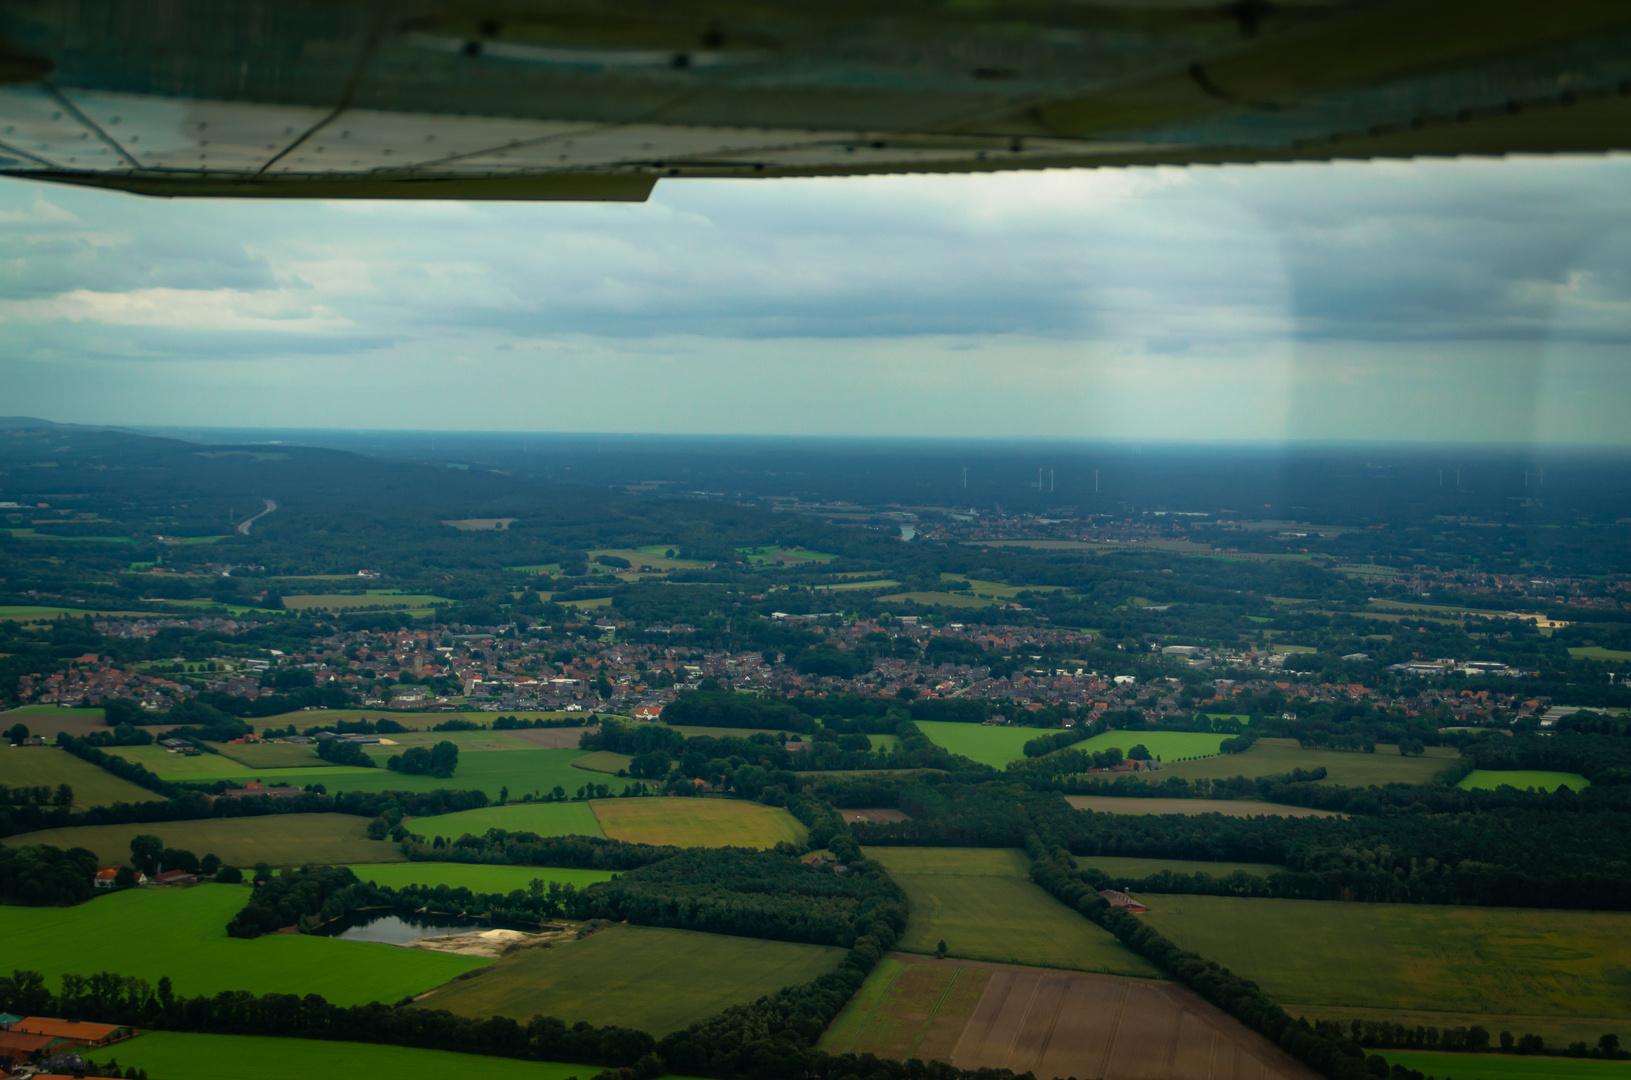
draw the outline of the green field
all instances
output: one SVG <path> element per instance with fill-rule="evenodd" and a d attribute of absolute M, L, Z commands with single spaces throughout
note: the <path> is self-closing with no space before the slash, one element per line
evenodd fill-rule
<path fill-rule="evenodd" d="M 1385 1050 L 1380 1052 L 1390 1065 L 1401 1064 L 1410 1069 L 1419 1070 L 1431 1077 L 1458 1080 L 1627 1080 L 1631 1075 L 1631 1065 L 1625 1062 L 1495 1054 L 1444 1054 Z"/>
<path fill-rule="evenodd" d="M 928 739 L 951 752 L 999 769 L 1011 762 L 1024 759 L 1023 746 L 1027 741 L 1053 732 L 1049 729 L 1001 726 L 939 721 L 918 721 L 916 725 Z"/>
<path fill-rule="evenodd" d="M 422 730 L 389 734 L 379 737 L 389 740 L 391 745 L 365 745 L 363 750 L 382 761 L 411 747 L 418 746 L 429 748 L 443 741 L 450 742 L 459 747 L 461 754 L 500 751 L 537 750 L 537 746 L 512 732 L 494 731 L 469 731 L 441 732 Z"/>
<path fill-rule="evenodd" d="M 159 1080 L 216 1080 L 227 1072 L 237 1080 L 350 1080 L 370 1076 L 411 1076 L 480 1077 L 484 1080 L 566 1080 L 593 1075 L 598 1066 L 517 1060 L 391 1045 L 253 1036 L 151 1032 L 92 1054 L 99 1063 L 115 1057 L 121 1066 L 136 1066 Z"/>
<path fill-rule="evenodd" d="M 508 893 L 517 889 L 526 889 L 533 879 L 572 885 L 579 889 L 613 878 L 613 873 L 602 871 L 545 867 L 494 865 L 440 862 L 404 862 L 388 864 L 363 864 L 350 866 L 360 879 L 395 888 L 413 885 L 464 887 L 479 893 Z"/>
<path fill-rule="evenodd" d="M 1610 649 L 1598 646 L 1587 646 L 1585 647 L 1572 647 L 1568 649 L 1569 655 L 1575 658 L 1583 658 L 1607 661 L 1631 661 L 1631 651 Z"/>
<path fill-rule="evenodd" d="M 571 763 L 576 768 L 604 774 L 614 774 L 629 767 L 633 760 L 632 756 L 608 751 L 589 752 Z"/>
<path fill-rule="evenodd" d="M 834 969 L 845 953 L 843 949 L 620 924 L 584 939 L 547 949 L 532 949 L 500 961 L 482 975 L 441 988 L 418 1003 L 423 1007 L 473 1016 L 502 1015 L 524 1020 L 538 1014 L 555 1016 L 569 1023 L 618 1024 L 662 1035 L 787 986 L 804 983 Z"/>
<path fill-rule="evenodd" d="M 895 603 L 908 602 L 928 606 L 940 606 L 966 608 L 987 607 L 1006 602 L 993 599 L 981 599 L 963 594 L 937 591 L 914 591 L 887 595 L 875 599 L 880 603 Z"/>
<path fill-rule="evenodd" d="M 5 838 L 5 846 L 47 843 L 64 848 L 82 846 L 96 853 L 104 865 L 118 865 L 130 860 L 129 842 L 136 834 L 158 835 L 168 847 L 192 851 L 195 855 L 216 854 L 227 864 L 247 868 L 264 861 L 274 866 L 296 866 L 311 863 L 370 863 L 403 861 L 398 844 L 366 839 L 367 818 L 341 814 L 281 814 L 271 816 L 80 827 L 46 830 Z"/>
<path fill-rule="evenodd" d="M 482 790 L 495 802 L 506 787 L 512 799 L 527 793 L 546 794 L 558 785 L 570 796 L 586 783 L 606 782 L 571 766 L 586 751 L 563 749 L 520 749 L 501 752 L 460 754 L 455 776 L 447 780 L 427 775 L 406 775 L 388 770 L 383 764 L 390 755 L 402 752 L 402 747 L 370 746 L 364 750 L 380 764 L 378 768 L 334 767 L 277 770 L 275 776 L 268 777 L 264 770 L 246 770 L 234 763 L 232 771 L 176 772 L 166 776 L 172 781 L 208 783 L 224 779 L 238 784 L 255 779 L 270 779 L 296 786 L 323 784 L 328 792 L 351 791 L 375 792 L 393 790 L 419 792 L 437 790 Z"/>
<path fill-rule="evenodd" d="M 297 934 L 273 934 L 250 940 L 228 938 L 224 926 L 251 896 L 247 886 L 204 884 L 190 889 L 133 889 L 102 896 L 72 908 L 6 907 L 0 923 L 0 951 L 9 967 L 43 972 L 53 981 L 60 972 L 91 974 L 108 971 L 155 982 L 168 974 L 178 995 L 212 994 L 229 990 L 249 990 L 255 993 L 318 994 L 337 1004 L 389 1002 L 429 989 L 488 962 L 483 959 Z"/>
<path fill-rule="evenodd" d="M 904 952 L 931 954 L 943 939 L 951 957 L 1160 979 L 1160 971 L 1096 925 L 1059 902 L 1028 879 L 1029 859 L 1020 851 L 993 852 L 987 849 L 942 849 L 868 848 L 865 854 L 880 861 L 907 894 L 910 907 L 908 928 L 895 947 Z M 969 867 L 971 874 L 950 873 L 960 865 Z"/>
<path fill-rule="evenodd" d="M 1577 792 L 1590 786 L 1590 782 L 1578 773 L 1526 770 L 1476 770 L 1458 782 L 1457 786 L 1464 789 L 1493 790 L 1501 786 L 1510 786 L 1519 790 L 1536 789 L 1544 791 L 1552 791 L 1564 785 Z"/>
<path fill-rule="evenodd" d="M 1283 871 L 1284 867 L 1269 864 L 1201 861 L 1170 859 L 1149 859 L 1108 856 L 1080 856 L 1077 860 L 1080 866 L 1096 868 L 1114 877 L 1135 879 L 1147 877 L 1165 870 L 1178 874 L 1204 873 L 1216 877 L 1226 877 L 1238 872 L 1259 876 L 1264 876 Z"/>
<path fill-rule="evenodd" d="M 803 847 L 809 830 L 785 810 L 747 801 L 677 797 L 652 797 L 648 798 L 596 800 L 590 804 L 606 836 L 627 842 L 686 847 L 713 847 L 732 846 L 767 848 L 784 841 Z"/>
<path fill-rule="evenodd" d="M 582 835 L 601 837 L 605 835 L 588 802 L 565 802 L 561 803 L 514 803 L 409 820 L 407 824 L 413 833 L 431 838 L 439 835 L 453 840 L 467 833 L 478 836 L 493 828 L 536 833 L 541 836 Z"/>
<path fill-rule="evenodd" d="M 1351 903 L 1146 894 L 1140 897 L 1151 909 L 1143 918 L 1178 944 L 1260 983 L 1267 994 L 1294 1015 L 1343 1020 L 1362 1018 L 1449 1027 L 1479 1023 L 1492 1032 L 1536 1033 L 1557 1044 L 1625 1030 L 1631 1022 L 1631 998 L 1626 995 L 1627 970 L 1631 968 L 1631 919 L 1623 913 Z"/>
<path fill-rule="evenodd" d="M 7 747 L 0 740 L 0 784 L 13 787 L 46 786 L 53 788 L 65 783 L 73 789 L 73 807 L 80 808 L 108 805 L 118 802 L 134 803 L 160 800 L 161 797 L 128 781 L 119 778 L 56 747 Z"/>
<path fill-rule="evenodd" d="M 1163 764 L 1218 756 L 1220 744 L 1230 736 L 1211 733 L 1159 731 L 1110 731 L 1073 745 L 1070 749 L 1091 752 L 1100 752 L 1114 747 L 1126 752 L 1136 745 L 1142 745 Z"/>
<path fill-rule="evenodd" d="M 891 875 L 947 875 L 977 877 L 1009 877 L 1029 880 L 1031 860 L 1022 849 L 1005 848 L 878 847 L 863 848 L 864 854 L 885 864 Z"/>
<path fill-rule="evenodd" d="M 372 590 L 363 595 L 326 594 L 308 595 L 292 595 L 283 597 L 284 607 L 289 610 L 323 609 L 328 610 L 348 610 L 362 608 L 394 609 L 399 608 L 424 608 L 452 602 L 446 598 L 425 594 L 406 594 L 383 590 Z"/>
<path fill-rule="evenodd" d="M 218 778 L 214 774 L 241 773 L 245 767 L 242 763 L 218 754 L 201 753 L 196 755 L 186 755 L 175 753 L 157 745 L 108 747 L 105 752 L 141 766 L 168 779 L 174 779 L 178 777 L 199 778 L 202 783 Z"/>
<path fill-rule="evenodd" d="M 1218 779 L 1286 774 L 1296 768 L 1311 769 L 1324 766 L 1327 770 L 1326 784 L 1349 787 L 1383 786 L 1388 783 L 1427 784 L 1460 755 L 1449 747 L 1430 747 L 1421 757 L 1407 757 L 1399 754 L 1396 746 L 1379 745 L 1375 754 L 1304 749 L 1293 739 L 1263 738 L 1242 754 L 1219 754 L 1211 758 L 1172 764 L 1149 778 L 1158 783 L 1170 776 Z"/>
<path fill-rule="evenodd" d="M 873 751 L 881 751 L 893 752 L 898 750 L 900 746 L 900 737 L 893 735 L 868 735 L 870 746 Z"/>
<path fill-rule="evenodd" d="M 328 765 L 317 754 L 314 746 L 283 743 L 245 743 L 241 744 L 209 743 L 218 753 L 236 762 L 238 768 L 247 767 L 253 769 L 318 768 Z M 199 759 L 185 759 L 193 763 Z"/>
<path fill-rule="evenodd" d="M 0 713 L 0 730 L 8 729 L 19 721 L 28 727 L 31 734 L 50 740 L 60 733 L 82 736 L 97 731 L 107 730 L 102 708 L 78 708 L 68 709 L 47 705 L 30 705 Z M 149 728 L 156 734 L 162 728 Z"/>

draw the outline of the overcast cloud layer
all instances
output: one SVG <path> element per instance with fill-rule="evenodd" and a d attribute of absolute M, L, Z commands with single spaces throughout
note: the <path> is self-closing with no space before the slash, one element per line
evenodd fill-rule
<path fill-rule="evenodd" d="M 236 426 L 1197 439 L 1419 439 L 1625 443 L 1631 434 L 1631 159 L 1354 164 L 789 181 L 664 182 L 647 205 L 161 201 L 0 180 L 0 412 L 79 422 Z"/>

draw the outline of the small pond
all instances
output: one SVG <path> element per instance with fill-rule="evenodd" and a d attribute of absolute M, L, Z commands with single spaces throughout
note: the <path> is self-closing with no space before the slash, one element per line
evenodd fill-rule
<path fill-rule="evenodd" d="M 361 912 L 318 928 L 314 934 L 347 940 L 406 945 L 419 938 L 474 933 L 495 928 L 537 931 L 539 926 L 504 920 L 484 919 L 437 913 L 422 913 L 404 909 L 379 909 Z"/>

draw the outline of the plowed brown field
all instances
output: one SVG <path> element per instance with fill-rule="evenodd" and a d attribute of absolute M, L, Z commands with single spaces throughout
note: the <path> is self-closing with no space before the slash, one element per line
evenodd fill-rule
<path fill-rule="evenodd" d="M 961 1068 L 1005 1068 L 1041 1077 L 1078 1077 L 1108 1080 L 1315 1080 L 1317 1075 L 1191 992 L 1173 983 L 964 961 L 938 961 L 894 953 L 872 976 L 886 984 L 864 988 L 833 1026 L 821 1046 L 832 1053 L 872 1053 L 882 1057 L 947 1061 Z"/>

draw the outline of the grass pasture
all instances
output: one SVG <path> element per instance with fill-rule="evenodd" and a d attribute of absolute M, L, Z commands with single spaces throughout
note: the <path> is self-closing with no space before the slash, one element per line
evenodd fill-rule
<path fill-rule="evenodd" d="M 1518 1056 L 1499 1054 L 1458 1054 L 1398 1051 L 1380 1051 L 1390 1065 L 1400 1064 L 1430 1076 L 1460 1080 L 1624 1080 L 1631 1075 L 1631 1066 L 1624 1062 L 1532 1056 Z"/>
<path fill-rule="evenodd" d="M 1295 739 L 1262 738 L 1246 751 L 1168 765 L 1151 777 L 1157 782 L 1169 777 L 1225 779 L 1243 775 L 1249 779 L 1261 776 L 1286 774 L 1297 768 L 1310 769 L 1324 766 L 1327 770 L 1326 784 L 1350 787 L 1382 786 L 1392 782 L 1425 785 L 1459 756 L 1452 748 L 1430 746 L 1424 755 L 1417 757 L 1401 756 L 1397 747 L 1379 744 L 1374 754 L 1301 748 Z"/>
<path fill-rule="evenodd" d="M 1073 745 L 1070 749 L 1092 752 L 1099 752 L 1115 747 L 1127 752 L 1137 745 L 1143 745 L 1153 757 L 1165 764 L 1217 756 L 1221 745 L 1229 736 L 1212 733 L 1163 731 L 1110 731 Z"/>
<path fill-rule="evenodd" d="M 6 838 L 3 843 L 11 847 L 43 843 L 65 848 L 80 846 L 95 852 L 103 865 L 117 865 L 130 860 L 129 840 L 139 834 L 158 835 L 168 847 L 191 851 L 200 857 L 213 852 L 226 863 L 247 869 L 262 860 L 274 866 L 296 866 L 312 863 L 370 863 L 403 861 L 397 844 L 366 839 L 367 819 L 353 815 L 326 814 L 284 814 L 267 816 L 64 828 L 38 831 Z"/>
<path fill-rule="evenodd" d="M 408 820 L 408 826 L 412 833 L 428 837 L 441 836 L 454 840 L 467 833 L 478 836 L 493 828 L 532 832 L 542 836 L 582 835 L 598 837 L 606 836 L 588 802 L 562 802 L 558 803 L 515 803 Z"/>
<path fill-rule="evenodd" d="M 1051 729 L 1003 726 L 988 726 L 980 724 L 939 721 L 918 721 L 917 725 L 927 738 L 951 752 L 999 769 L 1011 762 L 1024 759 L 1023 747 L 1026 742 L 1042 735 L 1051 733 Z"/>
<path fill-rule="evenodd" d="M 540 796 L 560 785 L 570 797 L 585 783 L 598 782 L 592 775 L 570 766 L 586 752 L 572 749 L 520 749 L 497 753 L 461 753 L 455 774 L 450 780 L 427 775 L 406 775 L 388 770 L 384 764 L 390 755 L 402 752 L 403 747 L 368 746 L 363 749 L 379 766 L 369 769 L 346 766 L 329 766 L 311 769 L 246 770 L 234 763 L 232 771 L 177 772 L 166 775 L 172 781 L 209 783 L 220 779 L 238 783 L 256 779 L 269 779 L 297 786 L 322 783 L 328 792 L 401 790 L 417 792 L 447 789 L 484 791 L 495 802 L 506 787 L 512 799 L 530 792 Z"/>
<path fill-rule="evenodd" d="M 662 1035 L 714 1015 L 731 1005 L 753 1001 L 782 987 L 807 982 L 835 968 L 845 953 L 843 949 L 621 924 L 579 940 L 548 949 L 532 949 L 500 961 L 482 975 L 443 986 L 420 1001 L 420 1006 L 472 1016 L 503 1015 L 523 1021 L 538 1014 L 558 1017 L 570 1024 L 583 1021 L 598 1025 L 619 1024 Z M 599 1070 L 585 1066 L 584 1076 Z"/>
<path fill-rule="evenodd" d="M 237 1080 L 288 1080 L 289 1076 L 309 1080 L 349 1080 L 369 1076 L 478 1076 L 486 1080 L 564 1080 L 589 1074 L 593 1068 L 579 1064 L 537 1062 L 381 1044 L 237 1035 L 149 1032 L 108 1050 L 93 1052 L 98 1062 L 115 1056 L 122 1065 L 134 1066 L 161 1080 L 215 1080 L 227 1071 Z"/>
<path fill-rule="evenodd" d="M 389 1002 L 427 990 L 487 962 L 482 959 L 311 936 L 275 934 L 249 940 L 228 938 L 224 927 L 251 896 L 247 886 L 205 884 L 187 889 L 134 889 L 113 893 L 70 908 L 6 907 L 0 923 L 0 949 L 11 966 L 50 974 L 110 971 L 154 982 L 168 974 L 178 995 L 212 994 L 228 990 L 296 994 L 317 993 L 337 1004 L 360 1004 L 377 1000 Z"/>
<path fill-rule="evenodd" d="M 958 958 L 1160 979 L 1158 970 L 1093 923 L 1054 899 L 1027 878 L 1029 859 L 1020 851 L 993 854 L 984 849 L 944 849 L 940 850 L 868 848 L 866 854 L 882 863 L 908 896 L 910 912 L 907 930 L 896 945 L 904 953 L 933 954 L 939 941 L 946 941 L 950 955 Z M 947 872 L 962 865 L 975 870 L 967 875 Z"/>
<path fill-rule="evenodd" d="M 1554 791 L 1564 785 L 1577 792 L 1590 786 L 1590 781 L 1577 773 L 1529 770 L 1476 770 L 1456 784 L 1459 788 L 1468 789 L 1494 790 L 1502 786 L 1510 786 L 1520 790 L 1536 789 L 1542 791 Z"/>
<path fill-rule="evenodd" d="M 349 594 L 314 594 L 292 595 L 282 597 L 286 610 L 325 610 L 340 611 L 364 609 L 388 610 L 424 608 L 453 603 L 448 598 L 425 594 L 410 594 L 384 590 L 371 590 L 361 595 Z"/>
<path fill-rule="evenodd" d="M 219 754 L 237 763 L 239 767 L 259 769 L 308 768 L 323 767 L 329 765 L 316 752 L 313 746 L 283 743 L 245 743 L 241 744 L 209 743 Z"/>
<path fill-rule="evenodd" d="M 919 605 L 970 608 L 987 607 L 1006 602 L 993 599 L 980 599 L 971 595 L 939 591 L 913 591 L 887 595 L 875 599 L 882 603 L 897 603 L 908 602 Z"/>
<path fill-rule="evenodd" d="M 1339 816 L 1336 812 L 1249 800 L 1186 799 L 1178 798 L 1144 798 L 1105 796 L 1066 796 L 1066 801 L 1078 810 L 1131 815 L 1171 814 L 1192 815 L 1216 813 L 1232 817 L 1250 817 L 1263 815 L 1292 817 Z"/>
<path fill-rule="evenodd" d="M 632 756 L 608 751 L 598 751 L 588 753 L 572 762 L 573 767 L 601 774 L 615 774 L 621 770 L 626 770 L 632 762 Z"/>
<path fill-rule="evenodd" d="M 819 1047 L 832 1054 L 869 1053 L 892 1059 L 949 1060 L 992 975 L 988 970 L 951 963 L 911 964 L 888 956 L 882 960 L 823 1036 Z"/>
<path fill-rule="evenodd" d="M 1354 903 L 1145 894 L 1146 921 L 1179 944 L 1260 983 L 1267 994 L 1293 1014 L 1346 1021 L 1357 1017 L 1446 1027 L 1481 1024 L 1492 1032 L 1537 1033 L 1556 1045 L 1624 1030 L 1631 1021 L 1631 999 L 1625 994 L 1626 972 L 1631 966 L 1631 920 L 1623 913 Z"/>
<path fill-rule="evenodd" d="M 57 747 L 7 747 L 0 744 L 0 784 L 12 787 L 48 786 L 54 789 L 61 784 L 68 784 L 73 790 L 73 807 L 80 808 L 109 805 L 120 802 L 134 803 L 160 800 L 160 796 L 80 759 Z"/>
<path fill-rule="evenodd" d="M 707 565 L 701 560 L 670 558 L 664 553 L 674 547 L 653 546 L 639 549 L 596 549 L 586 552 L 591 562 L 599 556 L 611 556 L 626 559 L 634 570 L 646 567 L 655 572 L 665 573 L 677 570 L 695 569 Z"/>
<path fill-rule="evenodd" d="M 517 889 L 525 890 L 533 879 L 572 885 L 580 889 L 610 879 L 614 874 L 603 871 L 562 868 L 435 862 L 402 862 L 386 864 L 362 864 L 349 867 L 364 881 L 372 881 L 383 886 L 398 888 L 413 885 L 464 887 L 479 893 L 508 893 Z"/>
<path fill-rule="evenodd" d="M 633 799 L 594 800 L 590 804 L 607 837 L 628 842 L 687 847 L 715 847 L 734 846 L 766 849 L 784 840 L 802 846 L 809 831 L 786 810 L 746 801 L 676 797 L 649 797 Z"/>
<path fill-rule="evenodd" d="M 1569 647 L 1568 652 L 1571 657 L 1608 661 L 1631 661 L 1631 651 L 1610 649 L 1599 646 L 1586 646 L 1584 647 Z"/>

